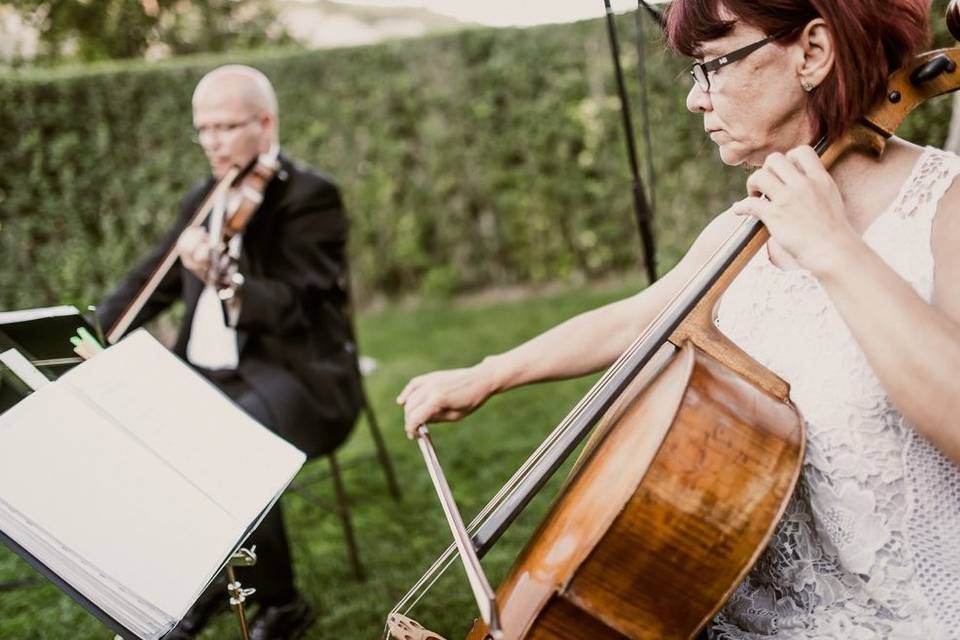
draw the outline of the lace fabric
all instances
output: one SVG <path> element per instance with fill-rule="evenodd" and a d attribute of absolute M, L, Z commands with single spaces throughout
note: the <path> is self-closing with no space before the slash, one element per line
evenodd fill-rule
<path fill-rule="evenodd" d="M 791 383 L 791 397 L 806 421 L 808 448 L 799 484 L 767 550 L 715 620 L 709 635 L 718 640 L 757 639 L 771 637 L 790 639 L 960 639 L 960 469 L 907 424 L 890 401 L 854 339 L 818 282 L 805 270 L 781 271 L 762 249 L 722 298 L 717 321 L 722 331 L 763 364 Z M 960 170 L 960 157 L 927 147 L 897 197 L 864 233 L 863 240 L 928 302 L 932 299 L 934 264 L 929 237 L 939 201 Z"/>

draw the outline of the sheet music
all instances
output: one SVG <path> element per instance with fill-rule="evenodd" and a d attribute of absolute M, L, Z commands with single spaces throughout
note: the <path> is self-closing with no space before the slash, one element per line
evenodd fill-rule
<path fill-rule="evenodd" d="M 99 406 L 108 408 L 111 415 L 172 466 L 205 490 L 218 505 L 240 520 L 252 520 L 274 493 L 273 487 L 290 480 L 288 473 L 292 465 L 300 466 L 305 456 L 295 448 L 281 440 L 235 405 L 210 383 L 169 352 L 145 331 L 138 331 L 119 343 L 61 377 L 60 381 L 74 386 Z M 245 490 L 238 491 L 238 476 L 242 477 Z M 130 375 L 129 371 L 142 371 L 144 375 Z M 251 452 L 255 454 L 256 464 L 251 464 Z"/>
<path fill-rule="evenodd" d="M 45 385 L 0 416 L 0 526 L 7 535 L 122 624 L 147 639 L 161 636 L 182 616 L 266 507 L 273 503 L 302 464 L 305 455 L 263 428 L 144 332 L 138 332 L 55 381 Z"/>
<path fill-rule="evenodd" d="M 94 566 L 175 618 L 187 606 L 197 584 L 203 582 L 222 557 L 229 553 L 241 524 L 163 460 L 62 385 L 51 384 L 39 390 L 11 409 L 4 423 L 0 453 L 0 480 L 4 500 Z M 24 451 L 46 451 L 41 465 Z"/>

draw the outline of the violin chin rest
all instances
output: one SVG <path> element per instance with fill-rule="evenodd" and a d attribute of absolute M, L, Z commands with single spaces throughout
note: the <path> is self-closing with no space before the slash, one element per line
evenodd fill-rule
<path fill-rule="evenodd" d="M 414 620 L 398 613 L 393 613 L 388 616 L 387 624 L 389 635 L 388 640 L 446 640 L 445 638 L 425 628 L 421 624 Z"/>

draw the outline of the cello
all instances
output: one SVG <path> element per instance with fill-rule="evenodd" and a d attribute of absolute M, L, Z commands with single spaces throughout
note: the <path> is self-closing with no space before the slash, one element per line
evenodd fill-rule
<path fill-rule="evenodd" d="M 417 439 L 454 534 L 455 542 L 389 615 L 386 629 L 393 637 L 414 640 L 437 637 L 400 612 L 460 553 L 481 614 L 467 638 L 604 639 L 693 638 L 701 632 L 745 577 L 768 542 L 792 494 L 803 462 L 805 441 L 802 418 L 789 400 L 789 385 L 747 355 L 715 328 L 714 311 L 723 292 L 770 236 L 759 220 L 746 219 L 562 422 L 467 529 L 460 518 L 424 425 L 419 428 Z M 827 169 L 854 148 L 878 155 L 906 116 L 924 101 L 960 89 L 960 47 L 923 52 L 890 76 L 881 101 L 836 140 L 816 147 Z M 592 429 L 593 435 L 561 494 L 494 595 L 478 562 L 538 490 Z M 954 38 L 960 40 L 960 0 L 951 0 L 946 21 Z"/>

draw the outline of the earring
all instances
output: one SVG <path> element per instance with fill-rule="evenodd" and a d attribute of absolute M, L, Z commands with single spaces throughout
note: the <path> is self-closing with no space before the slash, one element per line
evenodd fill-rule
<path fill-rule="evenodd" d="M 801 80 L 801 87 L 805 92 L 809 93 L 816 87 L 813 83 L 809 81 L 804 79 L 805 80 Z"/>

